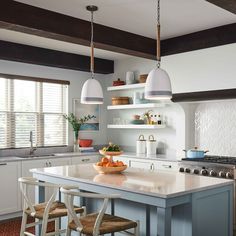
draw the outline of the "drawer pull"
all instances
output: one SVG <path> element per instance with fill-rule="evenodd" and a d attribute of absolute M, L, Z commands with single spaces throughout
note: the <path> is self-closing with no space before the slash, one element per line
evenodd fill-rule
<path fill-rule="evenodd" d="M 82 159 L 83 162 L 86 162 L 90 160 L 91 159 Z"/>
<path fill-rule="evenodd" d="M 163 164 L 162 166 L 166 168 L 172 168 L 172 166 L 170 165 Z"/>
<path fill-rule="evenodd" d="M 0 166 L 4 166 L 8 164 L 6 163 L 0 163 Z"/>

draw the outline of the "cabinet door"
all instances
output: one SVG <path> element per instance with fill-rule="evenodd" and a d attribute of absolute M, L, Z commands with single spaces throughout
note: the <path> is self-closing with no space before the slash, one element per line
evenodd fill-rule
<path fill-rule="evenodd" d="M 92 155 L 90 156 L 74 156 L 71 158 L 72 162 L 72 165 L 81 164 L 89 163 L 93 163 L 98 162 L 98 161 L 100 158 L 100 156 L 98 155 Z"/>
<path fill-rule="evenodd" d="M 20 178 L 21 166 L 20 168 L 21 164 L 20 162 L 10 162 L 6 163 L 0 163 L 0 180 L 1 178 L 0 185 L 1 192 L 0 209 L 0 215 L 6 214 L 9 213 L 13 213 L 21 210 L 21 196 L 18 181 L 19 176 Z"/>
<path fill-rule="evenodd" d="M 153 163 L 149 161 L 147 161 L 139 160 L 141 161 L 137 160 L 130 160 L 130 167 L 137 168 L 145 169 L 149 169 L 149 170 L 153 169 Z"/>
<path fill-rule="evenodd" d="M 32 172 L 31 174 L 30 169 L 39 168 L 43 168 L 47 166 L 48 166 L 48 160 L 44 159 L 42 160 L 32 160 L 22 161 L 22 176 L 25 177 L 30 177 L 32 176 Z M 34 204 L 35 200 L 35 188 L 34 186 L 30 186 L 29 188 L 29 192 L 28 194 L 30 199 Z"/>

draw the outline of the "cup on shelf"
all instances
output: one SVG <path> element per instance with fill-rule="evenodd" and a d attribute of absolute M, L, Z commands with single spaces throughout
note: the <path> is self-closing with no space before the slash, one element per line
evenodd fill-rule
<path fill-rule="evenodd" d="M 134 73 L 135 72 L 130 71 L 126 72 L 126 84 L 131 84 L 135 83 L 135 80 Z"/>

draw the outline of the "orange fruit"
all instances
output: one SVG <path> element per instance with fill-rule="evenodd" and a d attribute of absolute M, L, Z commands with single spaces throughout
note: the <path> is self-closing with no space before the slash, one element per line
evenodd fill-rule
<path fill-rule="evenodd" d="M 106 157 L 103 157 L 101 160 L 101 162 L 106 163 L 110 162 L 108 161 L 110 160 Z"/>

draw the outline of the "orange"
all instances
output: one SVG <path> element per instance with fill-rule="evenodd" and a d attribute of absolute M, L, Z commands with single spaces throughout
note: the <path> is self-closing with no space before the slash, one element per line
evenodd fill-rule
<path fill-rule="evenodd" d="M 106 163 L 110 162 L 108 161 L 110 160 L 106 157 L 103 157 L 101 160 L 101 162 Z"/>
<path fill-rule="evenodd" d="M 97 162 L 96 165 L 98 166 L 102 166 L 104 164 L 101 162 Z"/>

